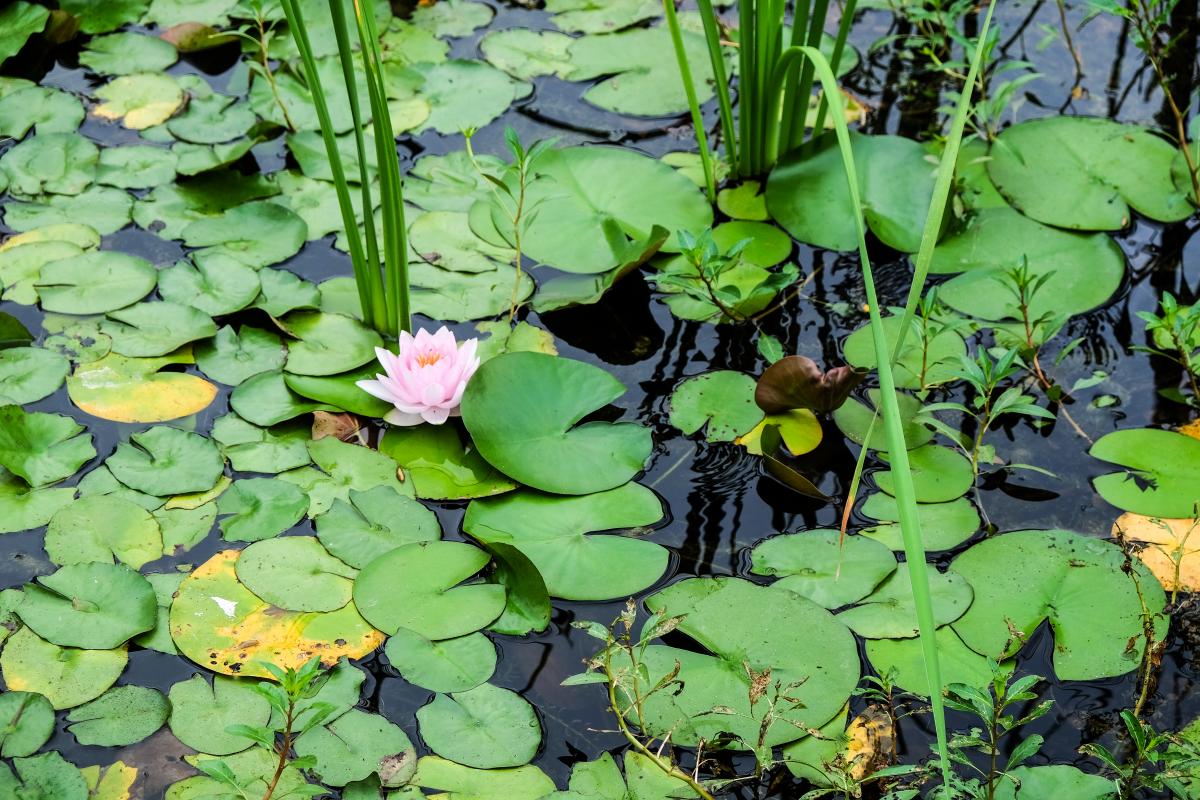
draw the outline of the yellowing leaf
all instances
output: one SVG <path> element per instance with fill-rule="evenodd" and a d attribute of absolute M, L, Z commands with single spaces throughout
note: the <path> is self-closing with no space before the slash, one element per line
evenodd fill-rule
<path fill-rule="evenodd" d="M 1178 429 L 1179 432 L 1196 439 L 1200 439 L 1200 419 L 1195 419 L 1182 426 Z"/>
<path fill-rule="evenodd" d="M 1119 517 L 1113 525 L 1113 535 L 1122 534 L 1126 540 L 1145 545 L 1134 553 L 1159 580 L 1166 591 L 1200 591 L 1200 519 L 1165 519 L 1128 512 Z"/>
<path fill-rule="evenodd" d="M 219 497 L 232 483 L 232 478 L 223 474 L 213 488 L 203 492 L 175 495 L 168 499 L 164 505 L 164 509 L 195 509 Z"/>
<path fill-rule="evenodd" d="M 133 784 L 137 781 L 139 771 L 135 768 L 118 761 L 107 767 L 91 766 L 81 769 L 89 794 L 89 800 L 131 800 Z"/>
<path fill-rule="evenodd" d="M 761 438 L 764 428 L 770 425 L 778 426 L 780 434 L 789 451 L 794 455 L 802 455 L 812 451 L 820 444 L 823 434 L 820 423 L 809 409 L 796 409 L 784 413 L 768 415 L 751 431 L 736 439 L 735 443 L 741 445 L 754 455 L 762 455 Z"/>
<path fill-rule="evenodd" d="M 848 740 L 845 751 L 845 762 L 850 765 L 854 779 L 860 780 L 886 765 L 895 746 L 895 731 L 890 717 L 883 711 L 869 706 L 865 711 L 856 717 L 847 728 L 846 733 Z"/>
<path fill-rule="evenodd" d="M 170 631 L 176 645 L 183 654 L 205 668 L 229 675 L 272 677 L 262 664 L 271 663 L 281 668 L 298 667 L 318 655 L 324 665 L 331 666 L 341 657 L 360 658 L 380 646 L 385 637 L 362 618 L 352 602 L 333 612 L 298 612 L 281 609 L 264 601 L 237 580 L 235 569 L 241 550 L 225 550 L 216 554 L 190 574 L 180 585 L 170 611 Z"/>
<path fill-rule="evenodd" d="M 0 245 L 0 252 L 26 244 L 38 242 L 57 241 L 68 242 L 76 245 L 82 249 L 90 249 L 100 246 L 100 235 L 91 227 L 77 223 L 59 223 L 37 228 L 10 237 Z"/>
<path fill-rule="evenodd" d="M 185 349 L 160 358 L 133 358 L 112 354 L 93 362 L 78 366 L 74 374 L 66 379 L 68 394 L 75 405 L 88 414 L 117 422 L 164 422 L 197 413 L 207 407 L 217 395 L 217 386 L 198 376 L 175 372 L 157 372 L 167 365 L 194 363 L 190 351 Z"/>

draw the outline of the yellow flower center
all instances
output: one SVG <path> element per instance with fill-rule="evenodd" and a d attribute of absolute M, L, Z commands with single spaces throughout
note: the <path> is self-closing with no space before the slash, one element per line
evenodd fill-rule
<path fill-rule="evenodd" d="M 422 367 L 435 364 L 441 360 L 441 353 L 434 351 L 419 354 L 416 359 L 418 365 Z"/>

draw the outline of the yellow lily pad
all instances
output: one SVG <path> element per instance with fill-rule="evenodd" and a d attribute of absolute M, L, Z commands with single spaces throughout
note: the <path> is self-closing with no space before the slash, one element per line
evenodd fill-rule
<path fill-rule="evenodd" d="M 181 583 L 170 611 L 170 631 L 176 645 L 183 654 L 205 668 L 228 675 L 272 677 L 262 664 L 270 663 L 282 668 L 297 668 L 317 655 L 326 666 L 332 666 L 342 657 L 359 658 L 380 647 L 385 637 L 362 618 L 352 602 L 333 612 L 298 612 L 281 609 L 264 601 L 237 580 L 236 565 L 241 551 L 232 549 L 219 552 L 195 570 Z"/>
<path fill-rule="evenodd" d="M 1134 553 L 1158 579 L 1167 592 L 1180 591 L 1191 592 L 1200 591 L 1200 519 L 1171 519 L 1152 517 L 1129 512 L 1118 517 L 1113 527 L 1113 535 L 1121 534 L 1126 540 L 1143 545 Z"/>
<path fill-rule="evenodd" d="M 100 235 L 91 227 L 78 223 L 57 223 L 33 229 L 13 236 L 0 243 L 0 252 L 26 244 L 52 241 L 72 243 L 82 249 L 94 249 L 100 245 Z"/>
<path fill-rule="evenodd" d="M 139 73 L 119 77 L 96 90 L 95 95 L 104 102 L 93 109 L 96 115 L 107 120 L 120 120 L 124 128 L 142 130 L 163 123 L 184 106 L 187 96 L 177 81 L 167 74 Z"/>
<path fill-rule="evenodd" d="M 74 404 L 86 413 L 107 420 L 130 423 L 163 422 L 195 414 L 208 406 L 217 395 L 217 386 L 198 376 L 176 372 L 158 372 L 169 364 L 194 364 L 190 350 L 185 348 L 172 354 L 156 358 L 131 358 L 112 353 L 94 362 L 80 365 L 66 381 L 68 394 Z"/>
<path fill-rule="evenodd" d="M 768 415 L 750 431 L 736 439 L 735 443 L 745 447 L 751 454 L 762 455 L 761 438 L 763 430 L 770 425 L 778 426 L 781 437 L 790 452 L 797 456 L 810 452 L 820 444 L 823 434 L 821 426 L 814 413 L 807 409 L 795 409 L 783 413 Z"/>
<path fill-rule="evenodd" d="M 132 787 L 139 777 L 137 768 L 127 765 L 119 760 L 106 767 L 97 765 L 80 768 L 89 792 L 89 800 L 132 800 Z"/>
<path fill-rule="evenodd" d="M 183 509 L 192 510 L 198 508 L 206 503 L 216 499 L 232 484 L 233 480 L 228 476 L 222 475 L 213 488 L 203 492 L 175 495 L 168 499 L 164 505 L 164 509 Z"/>

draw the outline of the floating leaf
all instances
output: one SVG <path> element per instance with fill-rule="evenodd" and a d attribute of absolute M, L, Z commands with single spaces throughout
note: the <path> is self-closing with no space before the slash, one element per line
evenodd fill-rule
<path fill-rule="evenodd" d="M 1192 518 L 1182 519 L 1165 519 L 1126 512 L 1113 523 L 1113 534 L 1137 546 L 1134 553 L 1156 577 L 1166 591 L 1200 592 L 1200 520 Z"/>
<path fill-rule="evenodd" d="M 0 468 L 0 532 L 9 533 L 37 528 L 47 523 L 58 510 L 71 503 L 75 495 L 75 489 L 30 489 L 23 480 L 13 475 L 5 469 Z"/>
<path fill-rule="evenodd" d="M 364 621 L 351 603 L 332 613 L 302 613 L 281 610 L 264 601 L 237 581 L 235 570 L 240 551 L 226 550 L 218 553 L 194 570 L 181 584 L 171 610 L 171 633 L 179 650 L 191 660 L 215 672 L 257 677 L 272 677 L 262 664 L 270 663 L 283 668 L 298 667 L 317 656 L 329 667 L 344 655 L 357 659 L 378 648 L 384 636 Z"/>
<path fill-rule="evenodd" d="M 140 433 L 133 434 L 128 442 L 121 443 L 105 463 L 120 482 L 137 491 L 160 496 L 206 491 L 214 486 L 223 472 L 224 461 L 215 445 L 203 436 L 167 426 L 156 426 Z"/>
<path fill-rule="evenodd" d="M 394 761 L 403 760 L 415 766 L 416 754 L 411 742 L 401 728 L 378 714 L 352 709 L 326 725 L 308 730 L 296 739 L 295 746 L 298 757 L 313 757 L 316 763 L 312 768 L 324 783 L 333 786 L 344 786 L 352 781 L 361 780 L 373 774 L 387 774 L 390 778 L 396 767 Z"/>
<path fill-rule="evenodd" d="M 464 765 L 484 769 L 515 767 L 528 763 L 536 754 L 541 741 L 542 730 L 533 707 L 516 693 L 484 682 L 475 688 L 450 695 L 439 694 L 427 705 L 416 711 L 422 739 L 437 754 Z"/>
<path fill-rule="evenodd" d="M 425 79 L 419 92 L 432 108 L 428 118 L 414 130 L 418 134 L 431 129 L 445 135 L 456 134 L 467 128 L 482 128 L 505 112 L 514 100 L 528 95 L 532 87 L 483 62 L 455 59 L 435 64 L 416 64 L 411 68 Z"/>
<path fill-rule="evenodd" d="M 555 784 L 540 768 L 530 765 L 507 769 L 485 770 L 470 768 L 436 756 L 424 756 L 419 760 L 417 773 L 412 779 L 413 785 L 482 800 L 510 800 L 514 798 L 541 798 L 555 791 Z"/>
<path fill-rule="evenodd" d="M 32 196 L 47 193 L 67 195 L 78 195 L 92 183 L 100 152 L 94 143 L 78 134 L 73 133 L 41 133 L 27 139 L 8 150 L 0 159 L 0 171 L 7 175 L 9 192 Z M 11 210 L 6 210 L 6 221 L 11 216 Z"/>
<path fill-rule="evenodd" d="M 0 11 L 0 63 L 17 54 L 31 36 L 43 30 L 50 15 L 49 10 L 42 6 L 29 3 L 22 0 L 18 0 Z"/>
<path fill-rule="evenodd" d="M 263 540 L 247 547 L 237 562 L 237 575 L 242 584 L 271 604 L 286 610 L 313 612 L 335 611 L 350 602 L 353 580 L 359 571 L 331 556 L 314 537 L 297 536 Z"/>
<path fill-rule="evenodd" d="M 61 565 L 101 562 L 111 563 L 115 560 L 136 569 L 163 556 L 163 540 L 159 524 L 149 512 L 133 502 L 115 495 L 92 495 L 83 498 L 57 512 L 51 519 L 45 535 L 44 547 L 52 562 Z"/>
<path fill-rule="evenodd" d="M 857 601 L 868 595 L 896 569 L 896 559 L 887 547 L 869 539 L 857 536 L 847 536 L 843 539 L 839 531 L 830 529 L 818 529 L 799 533 L 774 536 L 757 544 L 751 552 L 751 573 L 779 577 L 771 586 L 793 591 L 829 609 L 836 609 Z"/>
<path fill-rule="evenodd" d="M 654 492 L 639 484 L 630 483 L 611 490 L 577 497 L 561 497 L 524 490 L 499 497 L 472 501 L 463 523 L 464 530 L 482 542 L 509 544 L 524 553 L 540 571 L 552 596 L 573 600 L 603 600 L 631 596 L 656 582 L 667 569 L 668 553 L 663 546 L 628 535 L 593 535 L 592 531 L 650 526 L 663 517 L 662 503 Z"/>
<path fill-rule="evenodd" d="M 206 375 L 224 384 L 238 386 L 250 378 L 261 373 L 279 370 L 284 364 L 286 357 L 280 338 L 273 333 L 244 325 L 236 333 L 231 326 L 223 326 L 211 340 L 202 343 L 196 347 L 196 363 Z"/>
<path fill-rule="evenodd" d="M 200 798 L 213 798 L 217 800 L 242 800 L 239 794 L 231 794 L 229 780 L 236 783 L 240 791 L 251 797 L 265 796 L 273 782 L 278 798 L 299 797 L 303 788 L 309 785 L 308 780 L 294 764 L 289 762 L 276 779 L 279 757 L 273 750 L 258 745 L 229 756 L 217 757 L 203 753 L 184 757 L 184 761 L 200 769 L 213 769 L 230 779 L 224 782 L 207 776 L 190 777 L 176 783 L 167 789 L 164 800 L 196 800 Z"/>
<path fill-rule="evenodd" d="M 69 362 L 60 355 L 45 349 L 34 347 L 11 347 L 0 351 L 0 403 L 22 405 L 36 402 L 54 393 L 63 383 L 70 366 Z"/>
<path fill-rule="evenodd" d="M 604 33 L 621 29 L 661 14 L 663 10 L 652 0 L 546 0 L 546 10 L 552 13 L 551 22 L 564 31 L 592 34 Z"/>
<path fill-rule="evenodd" d="M 60 8 L 74 15 L 79 19 L 81 32 L 88 34 L 106 33 L 117 29 L 128 23 L 133 23 L 139 20 L 149 4 L 149 0 L 110 0 L 98 5 L 89 0 L 63 0 L 59 4 Z"/>
<path fill-rule="evenodd" d="M 96 173 L 96 182 L 103 184 L 128 189 L 145 189 L 169 183 L 175 179 L 177 162 L 175 154 L 168 150 L 156 147 L 135 145 L 130 146 L 107 148 L 101 151 Z"/>
<path fill-rule="evenodd" d="M 479 42 L 480 51 L 490 64 L 521 80 L 526 80 L 545 75 L 555 75 L 560 78 L 567 78 L 573 66 L 568 49 L 574 39 L 558 32 L 530 30 L 521 27 L 489 31 Z"/>
<path fill-rule="evenodd" d="M 1074 800 L 1112 800 L 1116 795 L 1117 790 L 1112 779 L 1101 775 L 1086 773 L 1074 766 L 1063 764 L 1031 767 L 1019 766 L 1005 773 L 996 785 L 996 800 L 1038 800 L 1042 798 L 1068 797 Z"/>
<path fill-rule="evenodd" d="M 1112 432 L 1098 439 L 1089 452 L 1095 458 L 1117 465 L 1124 469 L 1094 478 L 1095 490 L 1108 502 L 1127 511 L 1166 518 L 1185 518 L 1197 516 L 1197 496 L 1195 488 L 1200 480 L 1200 440 L 1176 432 L 1152 429 L 1126 429 Z"/>
<path fill-rule="evenodd" d="M 929 697 L 928 682 L 921 640 L 917 638 L 904 639 L 871 639 L 866 642 L 866 651 L 871 664 L 878 673 L 885 674 L 894 669 L 896 685 L 923 697 Z M 993 673 L 986 658 L 968 647 L 950 625 L 937 628 L 934 637 L 938 651 L 943 684 L 947 685 L 957 683 L 979 688 L 989 687 L 993 678 Z"/>
<path fill-rule="evenodd" d="M 764 455 L 762 440 L 764 433 L 768 427 L 774 427 L 790 455 L 799 456 L 807 453 L 817 448 L 823 439 L 823 429 L 820 422 L 809 409 L 797 409 L 781 413 L 768 415 L 748 433 L 734 440 L 754 455 Z"/>
<path fill-rule="evenodd" d="M 294 484 L 274 478 L 251 478 L 236 480 L 227 492 L 223 493 L 217 501 L 218 512 L 222 515 L 229 515 L 220 521 L 221 536 L 227 541 L 257 542 L 279 535 L 296 525 L 304 516 L 308 509 L 308 498 Z"/>
<path fill-rule="evenodd" d="M 501 494 L 516 488 L 517 484 L 503 475 L 484 460 L 477 450 L 463 442 L 456 425 L 437 426 L 424 424 L 403 428 L 393 428 L 387 431 L 379 445 L 380 451 L 386 453 L 399 463 L 406 473 L 406 481 L 411 481 L 418 497 L 436 500 L 457 500 Z"/>
<path fill-rule="evenodd" d="M 150 301 L 140 303 L 108 314 L 109 319 L 101 325 L 101 330 L 111 338 L 113 352 L 130 357 L 156 357 L 166 355 L 191 342 L 213 336 L 218 329 L 210 316 L 192 306 L 163 301 Z"/>
<path fill-rule="evenodd" d="M 328 551 L 346 564 L 361 569 L 380 556 L 402 545 L 423 541 L 435 541 L 441 538 L 441 529 L 435 514 L 412 498 L 399 493 L 391 486 L 379 486 L 365 491 L 349 490 L 347 500 L 335 499 L 327 512 L 316 518 L 317 537 Z"/>
<path fill-rule="evenodd" d="M 333 375 L 367 364 L 375 359 L 375 350 L 384 344 L 378 334 L 353 318 L 319 312 L 295 312 L 282 319 L 283 328 L 295 339 L 288 341 L 288 354 L 285 371 L 301 375 Z"/>
<path fill-rule="evenodd" d="M 240 310 L 251 304 L 259 295 L 260 285 L 258 276 L 252 268 L 229 256 L 214 253 L 206 255 L 198 255 L 193 258 L 194 264 L 188 261 L 181 261 L 159 273 L 159 292 L 164 300 L 193 306 L 200 311 L 211 316 L 230 314 Z"/>
<path fill-rule="evenodd" d="M 114 251 L 95 250 L 53 262 L 43 267 L 36 287 L 44 310 L 77 315 L 103 313 L 122 308 L 138 301 L 154 289 L 158 278 L 156 269 L 142 258 Z"/>
<path fill-rule="evenodd" d="M 5 685 L 9 691 L 28 691 L 44 695 L 56 709 L 72 708 L 99 696 L 113 684 L 124 670 L 128 659 L 125 646 L 109 650 L 98 650 L 61 647 L 44 640 L 27 627 L 23 627 L 7 639 L 0 661 Z"/>
<path fill-rule="evenodd" d="M 412 487 L 398 480 L 398 465 L 386 455 L 362 446 L 342 442 L 331 437 L 307 443 L 310 456 L 319 469 L 301 469 L 282 473 L 280 477 L 296 484 L 309 493 L 309 515 L 315 517 L 325 513 L 336 499 L 348 500 L 351 490 L 365 491 L 378 486 L 388 486 L 397 492 L 412 497 Z"/>
<path fill-rule="evenodd" d="M 163 123 L 183 107 L 187 97 L 179 83 L 171 75 L 151 73 L 140 73 L 121 76 L 94 91 L 95 96 L 104 102 L 94 108 L 96 116 L 111 120 L 120 120 L 125 128 L 141 130 Z"/>
<path fill-rule="evenodd" d="M 838 619 L 859 635 L 867 639 L 892 638 L 915 638 L 919 633 L 911 580 L 906 570 L 896 570 L 870 594 L 853 607 L 838 614 Z M 973 596 L 971 586 L 958 574 L 952 571 L 942 572 L 932 570 L 929 574 L 929 590 L 936 626 L 952 623 L 962 615 L 972 603 Z"/>
<path fill-rule="evenodd" d="M 18 405 L 0 406 L 0 466 L 22 478 L 31 486 L 35 488 L 58 482 L 73 475 L 81 466 L 96 455 L 91 435 L 70 417 L 56 414 L 24 411 Z"/>
<path fill-rule="evenodd" d="M 961 497 L 949 502 L 941 503 L 917 503 L 916 511 L 924 537 L 926 549 L 930 551 L 948 550 L 969 539 L 983 525 L 978 512 L 967 498 Z M 860 510 L 864 516 L 886 523 L 864 530 L 861 534 L 880 542 L 897 552 L 905 549 L 899 520 L 900 516 L 896 500 L 885 493 L 876 493 L 869 496 Z"/>
<path fill-rule="evenodd" d="M 306 444 L 309 438 L 306 426 L 298 425 L 278 426 L 274 429 L 265 429 L 249 423 L 234 414 L 229 414 L 214 421 L 212 434 L 235 470 L 247 472 L 276 473 L 301 467 L 311 463 Z"/>
<path fill-rule="evenodd" d="M 72 94 L 55 88 L 32 86 L 3 95 L 0 100 L 0 134 L 18 140 L 24 138 L 32 127 L 40 134 L 51 133 L 69 133 L 76 130 L 84 118 L 83 104 Z"/>
<path fill-rule="evenodd" d="M 94 765 L 80 770 L 85 780 L 91 800 L 131 800 L 134 785 L 139 777 L 137 768 L 127 765 L 120 761 L 105 767 Z"/>
<path fill-rule="evenodd" d="M 14 766 L 24 785 L 21 789 L 12 789 L 10 796 L 25 798 L 52 798 L 56 800 L 88 800 L 89 796 L 85 781 L 79 769 L 64 759 L 56 750 L 33 757 L 14 759 Z M 5 766 L 3 772 L 9 772 Z M 4 776 L 0 772 L 0 780 Z"/>
<path fill-rule="evenodd" d="M 677 385 L 671 396 L 670 423 L 686 434 L 692 434 L 706 426 L 706 442 L 730 442 L 754 428 L 762 419 L 763 413 L 755 404 L 755 380 L 749 376 L 739 372 L 727 370 L 715 370 L 686 380 Z"/>
<path fill-rule="evenodd" d="M 939 327 L 937 322 L 931 321 L 922 335 L 910 331 L 905 340 L 905 346 L 897 358 L 892 359 L 896 386 L 903 389 L 923 389 L 957 380 L 963 358 L 967 356 L 967 349 L 961 335 L 950 327 Z M 864 370 L 877 368 L 871 328 L 869 324 L 858 328 L 843 343 L 843 354 L 847 363 Z M 889 352 L 893 352 L 903 321 L 903 317 L 889 316 L 882 319 L 882 329 Z"/>
<path fill-rule="evenodd" d="M 282 261 L 296 254 L 305 243 L 307 231 L 302 219 L 284 205 L 268 201 L 254 201 L 233 207 L 218 216 L 195 220 L 182 229 L 182 238 L 187 246 L 204 248 L 201 252 L 207 255 L 218 254 L 225 255 L 254 268 L 262 267 Z"/>
<path fill-rule="evenodd" d="M 504 609 L 505 595 L 503 587 L 491 584 L 458 585 L 480 571 L 490 559 L 484 551 L 460 542 L 431 541 L 408 544 L 392 550 L 368 564 L 354 581 L 354 604 L 370 622 L 386 632 L 405 627 L 432 639 L 454 638 L 476 631 L 496 619 Z"/>
<path fill-rule="evenodd" d="M 952 501 L 966 494 L 975 482 L 969 460 L 960 451 L 938 445 L 926 444 L 909 451 L 908 460 L 917 503 L 942 503 Z M 872 472 L 872 477 L 878 488 L 895 497 L 893 474 L 891 470 Z M 886 453 L 881 455 L 882 460 L 887 461 Z"/>
<path fill-rule="evenodd" d="M 254 681 L 215 675 L 210 683 L 203 675 L 193 675 L 190 679 L 176 683 L 171 688 L 168 695 L 171 708 L 169 723 L 172 733 L 185 745 L 204 753 L 215 755 L 228 755 L 245 750 L 253 744 L 250 739 L 228 732 L 227 728 L 233 725 L 262 726 L 269 721 L 271 710 L 267 699 L 254 689 Z"/>
<path fill-rule="evenodd" d="M 155 36 L 132 32 L 121 32 L 90 39 L 79 56 L 79 62 L 95 72 L 105 75 L 125 75 L 142 72 L 147 73 L 163 72 L 178 60 L 178 51 L 171 44 Z"/>
<path fill-rule="evenodd" d="M 49 739 L 54 730 L 55 720 L 53 707 L 45 697 L 36 693 L 11 690 L 0 694 L 0 753 L 5 759 L 29 756 L 38 751 Z"/>
<path fill-rule="evenodd" d="M 119 647 L 131 637 L 154 627 L 157 608 L 153 588 L 144 577 L 123 564 L 93 562 L 66 566 L 25 586 L 25 597 L 18 609 L 22 621 L 38 635 L 58 646 L 102 650 Z"/>
<path fill-rule="evenodd" d="M 67 378 L 67 389 L 72 402 L 83 411 L 93 416 L 118 422 L 163 422 L 192 415 L 208 407 L 216 396 L 218 387 L 198 376 L 174 371 L 158 371 L 169 365 L 191 363 L 191 358 L 185 351 L 160 358 L 140 359 L 113 354 L 76 367 L 74 374 Z"/>
<path fill-rule="evenodd" d="M 515 636 L 522 636 L 528 633 L 545 631 L 549 624 L 552 608 L 545 582 L 538 569 L 528 557 L 515 547 L 501 542 L 485 543 L 485 548 L 493 556 L 494 568 L 488 580 L 504 587 L 506 599 L 505 609 L 501 616 L 489 626 L 489 630 Z"/>
<path fill-rule="evenodd" d="M 591 422 L 576 426 L 577 421 L 621 396 L 625 388 L 607 372 L 587 363 L 535 353 L 508 353 L 485 362 L 468 384 L 462 403 L 463 420 L 481 454 L 502 472 L 534 488 L 565 494 L 585 494 L 620 486 L 641 471 L 651 448 L 649 431 L 638 424 Z"/>
<path fill-rule="evenodd" d="M 1093 680 L 1126 674 L 1139 667 L 1145 645 L 1142 626 L 1142 605 L 1132 579 L 1123 572 L 1124 554 L 1114 544 L 1062 530 L 1020 531 L 985 539 L 956 558 L 951 566 L 975 588 L 975 603 L 952 627 L 974 651 L 993 658 L 1015 653 L 1024 642 L 1011 640 L 1010 625 L 1028 636 L 1048 618 L 1055 637 L 1053 660 L 1055 673 L 1060 680 Z M 1162 588 L 1144 566 L 1135 561 L 1140 587 L 1149 614 L 1158 616 L 1166 603 Z"/>
<path fill-rule="evenodd" d="M 154 689 L 133 685 L 124 685 L 110 689 L 98 698 L 75 708 L 67 715 L 68 729 L 80 744 L 119 747 L 142 741 L 160 728 L 166 722 L 170 709 L 167 697 Z"/>
<path fill-rule="evenodd" d="M 48 196 L 29 202 L 8 202 L 4 208 L 4 221 L 7 226 L 18 231 L 29 231 L 37 228 L 65 224 L 81 220 L 98 233 L 106 235 L 115 233 L 130 222 L 133 198 L 123 190 L 102 186 L 91 186 L 75 196 L 56 195 Z"/>
<path fill-rule="evenodd" d="M 398 671 L 404 679 L 420 687 L 437 692 L 460 692 L 475 688 L 488 680 L 494 673 L 497 661 L 496 647 L 486 635 L 477 632 L 456 638 L 434 641 L 406 628 L 399 628 L 387 641 L 384 651 L 392 667 Z"/>
<path fill-rule="evenodd" d="M 859 400 L 852 398 L 833 412 L 833 418 L 839 429 L 852 441 L 882 452 L 888 452 L 881 416 Z M 896 394 L 906 446 L 911 450 L 932 440 L 934 433 L 922 420 L 922 403 L 908 394 Z M 867 393 L 872 405 L 878 409 L 879 389 L 869 389 Z M 871 431 L 869 441 L 867 431 Z"/>
<path fill-rule="evenodd" d="M 174 595 L 185 575 L 175 571 L 174 573 L 150 573 L 145 576 L 154 589 L 158 608 L 155 625 L 153 629 L 133 638 L 132 642 L 141 647 L 174 656 L 179 654 L 170 637 L 169 624 L 169 611 Z M 173 515 L 182 514 L 194 517 L 204 515 L 208 507 L 193 510 L 160 510 L 155 519 L 165 520 L 160 523 L 164 531 L 173 533 L 174 529 L 169 521 Z M 168 540 L 164 547 L 165 554 L 175 554 L 175 542 Z M 212 517 L 208 515 L 207 523 L 200 536 L 206 535 L 211 527 Z"/>

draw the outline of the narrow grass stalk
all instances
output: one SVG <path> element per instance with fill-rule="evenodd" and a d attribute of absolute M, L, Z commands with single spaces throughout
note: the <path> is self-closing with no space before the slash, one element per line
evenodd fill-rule
<path fill-rule="evenodd" d="M 738 154 L 737 131 L 735 127 L 724 56 L 717 19 L 711 0 L 697 0 L 711 63 L 721 120 L 722 136 L 726 150 L 726 159 L 733 170 L 737 173 Z"/>
<path fill-rule="evenodd" d="M 836 76 L 840 65 L 856 9 L 856 0 L 846 0 L 843 6 L 838 31 L 832 52 L 829 60 L 831 68 Z M 825 119 L 829 108 L 828 99 L 822 94 L 817 115 L 813 124 L 813 137 L 809 140 L 812 141 L 823 132 Z"/>
<path fill-rule="evenodd" d="M 692 120 L 704 174 L 707 197 L 710 203 L 715 202 L 716 190 L 714 170 L 705 127 L 679 25 L 674 0 L 663 0 L 664 13 L 672 40 L 679 69 Z"/>
<path fill-rule="evenodd" d="M 296 0 L 280 0 L 302 62 L 328 158 L 351 257 L 364 322 L 390 337 L 411 327 L 409 303 L 406 235 L 399 169 L 382 74 L 382 65 L 373 15 L 364 12 L 360 1 L 354 0 L 357 33 L 361 47 L 374 132 L 374 148 L 379 174 L 383 220 L 383 263 L 375 223 L 366 138 L 348 22 L 342 0 L 330 0 L 329 7 L 353 123 L 364 224 L 361 239 L 346 174 L 302 11 Z"/>
<path fill-rule="evenodd" d="M 892 465 L 895 492 L 910 581 L 913 593 L 939 752 L 939 760 L 944 780 L 949 786 L 950 772 L 941 671 L 935 638 L 936 623 L 933 614 L 926 557 L 892 368 L 889 347 L 885 334 L 866 243 L 866 232 L 855 164 L 847 126 L 841 107 L 835 109 L 833 120 L 852 204 L 864 286 L 869 307 L 871 332 L 878 368 L 884 430 Z M 828 98 L 841 98 L 833 71 L 823 54 L 814 46 L 788 48 L 780 62 L 783 67 L 801 57 L 809 61 Z"/>

